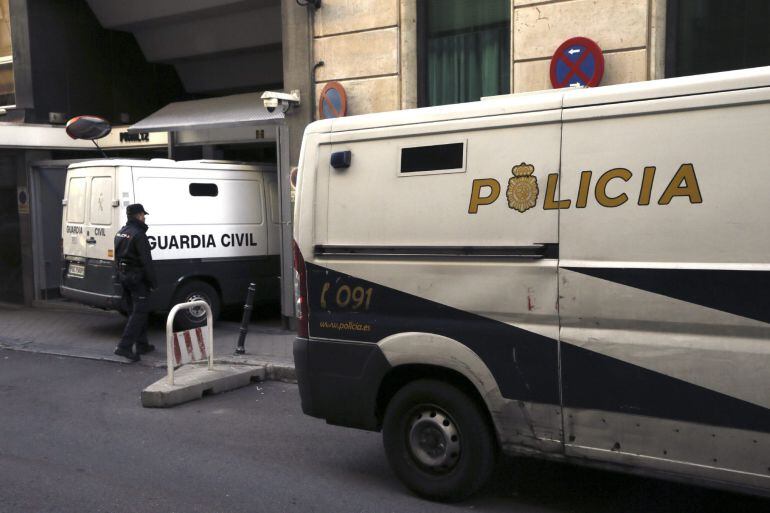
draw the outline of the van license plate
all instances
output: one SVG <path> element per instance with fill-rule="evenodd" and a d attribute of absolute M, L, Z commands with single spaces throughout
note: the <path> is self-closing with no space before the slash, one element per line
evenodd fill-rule
<path fill-rule="evenodd" d="M 83 278 L 85 274 L 85 266 L 82 264 L 71 262 L 70 261 L 68 269 L 68 273 L 70 276 Z"/>

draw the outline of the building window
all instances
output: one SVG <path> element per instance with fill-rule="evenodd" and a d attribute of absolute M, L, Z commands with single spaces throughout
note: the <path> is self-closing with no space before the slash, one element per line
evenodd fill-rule
<path fill-rule="evenodd" d="M 9 0 L 0 0 L 0 106 L 7 106 L 15 104 L 15 90 L 13 70 L 13 63 L 11 39 L 9 8 Z"/>
<path fill-rule="evenodd" d="M 770 65 L 770 31 L 767 27 L 770 20 L 770 3 L 765 0 L 735 0 L 728 2 L 721 0 L 668 0 L 667 11 L 666 76 L 671 77 L 706 73 Z"/>
<path fill-rule="evenodd" d="M 418 36 L 419 88 L 418 93 L 420 106 L 440 105 L 478 100 L 482 97 L 508 93 L 510 89 L 510 43 L 511 31 L 510 18 L 511 0 L 487 0 L 480 2 L 469 0 L 421 0 L 418 4 Z"/>

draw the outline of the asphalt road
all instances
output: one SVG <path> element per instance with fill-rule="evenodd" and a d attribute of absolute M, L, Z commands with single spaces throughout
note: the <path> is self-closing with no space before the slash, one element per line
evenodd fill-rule
<path fill-rule="evenodd" d="M 643 512 L 754 513 L 770 511 L 770 501 L 693 487 L 581 468 L 526 460 L 505 462 L 488 488 L 472 499 L 454 506 L 427 502 L 409 494 L 392 475 L 385 462 L 379 434 L 329 426 L 301 413 L 296 385 L 267 382 L 166 410 L 143 409 L 138 398 L 141 388 L 161 377 L 163 371 L 147 367 L 0 350 L 0 512 L 17 512 L 342 512 L 428 512 L 464 510 L 499 512 Z"/>

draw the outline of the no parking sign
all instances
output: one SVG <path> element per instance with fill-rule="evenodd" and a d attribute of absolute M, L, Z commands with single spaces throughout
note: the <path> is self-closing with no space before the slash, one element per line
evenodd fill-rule
<path fill-rule="evenodd" d="M 338 82 L 329 82 L 322 90 L 319 98 L 318 111 L 318 115 L 320 119 L 326 119 L 344 117 L 347 112 L 347 96 L 344 87 Z"/>
<path fill-rule="evenodd" d="M 573 37 L 561 44 L 553 55 L 550 66 L 550 77 L 553 88 L 559 88 L 573 86 L 587 86 L 591 87 L 598 86 L 602 78 L 604 70 L 604 61 L 602 50 L 593 40 L 583 37 Z"/>

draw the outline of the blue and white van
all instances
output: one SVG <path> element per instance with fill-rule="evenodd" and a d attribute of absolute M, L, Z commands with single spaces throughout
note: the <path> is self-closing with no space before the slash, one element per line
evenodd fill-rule
<path fill-rule="evenodd" d="M 299 327 L 294 352 L 303 411 L 330 423 L 382 431 L 391 467 L 408 487 L 427 497 L 448 500 L 463 498 L 485 483 L 500 452 L 683 480 L 766 495 L 770 494 L 770 238 L 770 172 L 770 67 L 587 89 L 565 89 L 490 98 L 478 102 L 326 120 L 310 124 L 304 135 L 294 220 L 296 290 Z"/>

